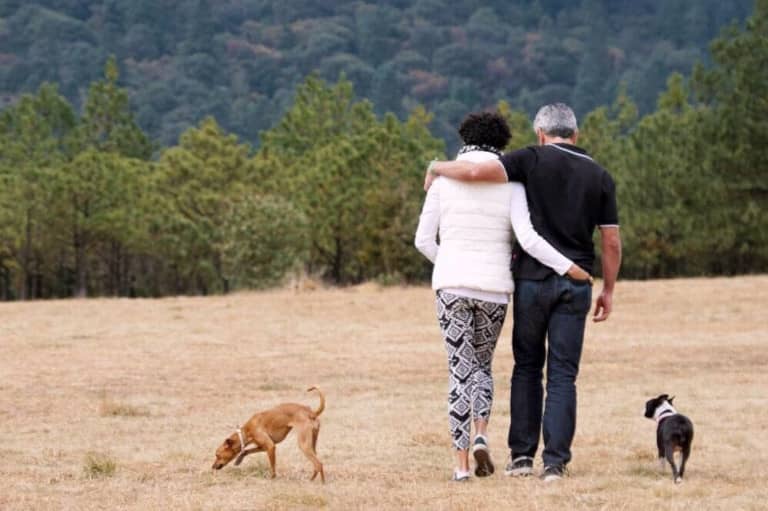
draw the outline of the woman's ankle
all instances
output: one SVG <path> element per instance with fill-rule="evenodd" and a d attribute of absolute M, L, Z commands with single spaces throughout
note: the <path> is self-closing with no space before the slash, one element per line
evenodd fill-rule
<path fill-rule="evenodd" d="M 456 451 L 456 456 L 457 466 L 456 470 L 464 472 L 469 472 L 469 449 L 461 449 Z"/>

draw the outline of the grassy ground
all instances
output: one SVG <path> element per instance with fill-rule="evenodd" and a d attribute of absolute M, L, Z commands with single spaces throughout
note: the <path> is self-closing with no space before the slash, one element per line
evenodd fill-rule
<path fill-rule="evenodd" d="M 150 300 L 105 299 L 0 304 L 0 509 L 387 509 L 596 509 L 619 510 L 688 509 L 763 510 L 768 500 L 768 319 L 768 277 L 620 282 L 610 322 L 588 327 L 579 385 L 579 419 L 570 479 L 548 486 L 535 479 L 511 480 L 500 474 L 463 485 L 449 484 L 452 463 L 444 399 L 447 386 L 446 360 L 434 314 L 433 296 L 427 288 L 377 288 L 371 284 L 343 290 L 279 291 L 221 297 Z M 210 471 L 217 445 L 252 413 L 287 400 L 316 405 L 316 398 L 303 391 L 315 384 L 328 395 L 317 451 L 326 468 L 327 484 L 307 481 L 312 467 L 299 451 L 292 433 L 277 449 L 278 478 L 268 480 L 264 454 L 252 455 L 240 466 Z M 675 394 L 678 409 L 692 418 L 697 431 L 685 484 L 675 487 L 668 473 L 660 474 L 655 458 L 654 424 L 640 415 L 646 398 L 662 392 Z M 511 366 L 509 317 L 494 361 L 497 395 L 489 433 L 496 465 L 504 465 L 508 382 Z"/>

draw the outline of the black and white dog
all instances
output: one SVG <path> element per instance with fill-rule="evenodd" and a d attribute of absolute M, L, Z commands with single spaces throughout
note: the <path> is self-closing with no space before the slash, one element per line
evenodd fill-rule
<path fill-rule="evenodd" d="M 659 460 L 663 469 L 664 457 L 671 466 L 675 483 L 682 483 L 686 463 L 689 457 L 694 433 L 692 422 L 685 416 L 678 413 L 672 405 L 674 397 L 670 397 L 665 393 L 656 398 L 646 401 L 645 418 L 654 419 L 657 423 L 657 443 Z M 678 467 L 673 457 L 676 452 L 681 452 L 682 460 Z"/>

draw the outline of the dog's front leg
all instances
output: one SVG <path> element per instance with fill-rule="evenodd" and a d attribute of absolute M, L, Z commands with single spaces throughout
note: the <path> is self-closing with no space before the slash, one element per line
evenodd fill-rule
<path fill-rule="evenodd" d="M 252 436 L 253 440 L 258 446 L 260 451 L 266 451 L 269 459 L 271 474 L 271 478 L 276 478 L 275 459 L 275 453 L 276 449 L 275 444 L 271 437 L 267 434 L 261 431 L 260 431 Z"/>
<path fill-rule="evenodd" d="M 659 468 L 661 472 L 665 472 L 665 451 L 660 427 L 657 430 L 657 446 L 658 452 Z"/>
<path fill-rule="evenodd" d="M 240 465 L 244 458 L 249 455 L 254 453 L 263 451 L 263 449 L 259 447 L 253 447 L 241 452 L 238 456 L 234 464 L 236 466 Z"/>
<path fill-rule="evenodd" d="M 271 471 L 271 478 L 275 479 L 276 475 L 276 449 L 273 443 L 272 445 L 267 448 L 267 453 L 270 465 Z"/>

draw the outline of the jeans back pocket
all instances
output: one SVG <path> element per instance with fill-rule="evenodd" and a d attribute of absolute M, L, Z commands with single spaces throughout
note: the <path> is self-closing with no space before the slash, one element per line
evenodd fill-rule
<path fill-rule="evenodd" d="M 564 281 L 564 288 L 561 294 L 560 302 L 564 305 L 567 312 L 573 314 L 587 315 L 591 306 L 591 295 L 592 287 L 588 281 L 576 281 L 567 277 Z"/>

